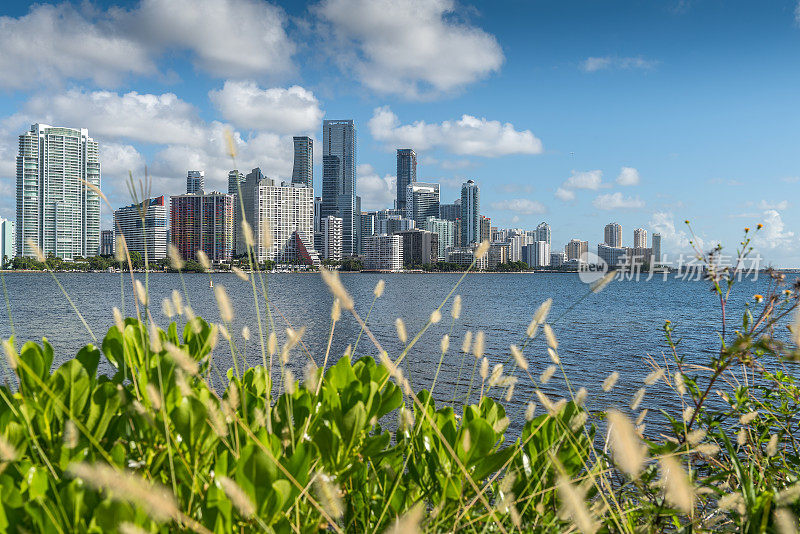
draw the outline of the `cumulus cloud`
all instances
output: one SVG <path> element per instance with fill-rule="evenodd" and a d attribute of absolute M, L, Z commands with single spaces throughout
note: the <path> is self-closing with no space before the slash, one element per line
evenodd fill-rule
<path fill-rule="evenodd" d="M 490 204 L 493 209 L 507 211 L 511 211 L 523 214 L 532 214 L 545 213 L 546 209 L 544 205 L 537 201 L 521 198 L 516 198 L 502 201 L 493 202 Z"/>
<path fill-rule="evenodd" d="M 658 61 L 646 59 L 640 56 L 634 57 L 603 56 L 601 57 L 590 57 L 583 61 L 580 66 L 583 71 L 588 72 L 594 72 L 602 70 L 628 70 L 632 69 L 651 70 L 657 66 Z"/>
<path fill-rule="evenodd" d="M 0 17 L 0 87 L 24 89 L 40 83 L 56 85 L 68 80 L 88 80 L 102 87 L 117 86 L 128 75 L 158 75 L 158 60 L 169 52 L 187 52 L 195 67 L 220 77 L 242 77 L 257 78 L 291 71 L 295 46 L 285 32 L 286 16 L 280 8 L 259 0 L 144 0 L 131 10 L 113 7 L 106 11 L 85 6 L 79 9 L 66 2 L 58 5 L 34 4 L 25 15 L 18 17 Z"/>
<path fill-rule="evenodd" d="M 754 247 L 758 249 L 768 249 L 787 248 L 795 245 L 795 233 L 787 230 L 780 214 L 776 209 L 768 209 L 763 214 L 763 227 L 753 238 Z"/>
<path fill-rule="evenodd" d="M 669 253 L 670 251 L 677 253 L 691 249 L 689 234 L 685 230 L 676 228 L 673 212 L 654 212 L 649 223 L 654 233 L 661 233 L 662 243 L 662 253 Z M 698 238 L 697 243 L 700 248 L 703 249 L 703 241 Z"/>
<path fill-rule="evenodd" d="M 597 209 L 606 210 L 629 209 L 636 209 L 644 207 L 645 203 L 639 197 L 623 196 L 620 192 L 601 194 L 593 200 L 593 204 Z"/>
<path fill-rule="evenodd" d="M 761 200 L 758 205 L 759 209 L 764 210 L 777 210 L 781 211 L 785 210 L 789 207 L 789 203 L 787 200 L 783 200 L 775 202 L 769 202 L 766 200 Z"/>
<path fill-rule="evenodd" d="M 490 157 L 495 157 L 513 154 L 540 154 L 543 150 L 542 142 L 529 130 L 516 130 L 513 124 L 479 118 L 466 114 L 456 121 L 444 121 L 440 123 L 429 123 L 421 121 L 403 125 L 387 105 L 375 109 L 372 117 L 369 122 L 369 128 L 373 138 L 385 143 L 392 148 L 400 146 L 412 147 L 419 152 L 435 148 L 442 148 L 456 154 Z"/>
<path fill-rule="evenodd" d="M 247 81 L 226 81 L 222 89 L 210 91 L 209 97 L 225 119 L 242 128 L 251 129 L 268 129 L 276 132 L 295 135 L 317 131 L 324 114 L 313 92 L 296 85 L 288 88 L 274 88 L 262 89 L 256 83 Z"/>
<path fill-rule="evenodd" d="M 332 38 L 329 46 L 332 54 L 347 73 L 354 72 L 367 87 L 382 93 L 400 94 L 410 98 L 425 98 L 456 90 L 498 71 L 504 60 L 502 49 L 494 36 L 473 25 L 457 20 L 456 4 L 454 0 L 322 0 L 317 10 Z"/>
<path fill-rule="evenodd" d="M 559 187 L 555 193 L 556 198 L 565 201 L 571 201 L 575 199 L 576 195 L 574 191 L 570 189 L 567 189 L 563 187 Z"/>
<path fill-rule="evenodd" d="M 555 197 L 563 201 L 573 201 L 576 197 L 575 189 L 597 190 L 607 185 L 602 182 L 602 170 L 580 171 L 572 170 L 570 175 L 555 192 Z"/>
<path fill-rule="evenodd" d="M 357 171 L 357 191 L 361 199 L 362 210 L 369 210 L 382 209 L 388 206 L 392 206 L 396 197 L 396 176 L 387 174 L 382 177 L 377 174 L 372 166 L 368 164 L 359 164 Z"/>
<path fill-rule="evenodd" d="M 622 186 L 634 186 L 640 184 L 640 176 L 638 170 L 634 168 L 630 167 L 622 167 L 619 175 L 617 176 L 616 183 Z"/>

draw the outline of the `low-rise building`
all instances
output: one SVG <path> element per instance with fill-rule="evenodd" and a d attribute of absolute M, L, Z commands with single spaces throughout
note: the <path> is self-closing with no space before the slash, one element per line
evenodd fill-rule
<path fill-rule="evenodd" d="M 475 253 L 477 246 L 472 246 L 468 247 L 455 247 L 449 250 L 447 254 L 447 262 L 468 266 L 475 262 L 474 270 L 486 270 L 488 265 L 488 254 L 484 254 L 481 258 L 475 259 Z"/>
<path fill-rule="evenodd" d="M 371 270 L 386 270 L 397 271 L 402 269 L 403 265 L 403 241 L 400 235 L 396 235 L 378 234 L 380 235 L 366 236 L 364 239 L 364 268 Z"/>

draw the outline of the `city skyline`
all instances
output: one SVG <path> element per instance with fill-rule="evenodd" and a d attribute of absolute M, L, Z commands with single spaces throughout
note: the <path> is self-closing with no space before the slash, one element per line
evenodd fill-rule
<path fill-rule="evenodd" d="M 292 178 L 294 136 L 308 136 L 312 141 L 317 187 L 322 177 L 321 121 L 346 116 L 359 125 L 358 190 L 363 210 L 391 206 L 396 197 L 396 149 L 409 147 L 417 153 L 419 181 L 440 183 L 442 204 L 459 198 L 461 183 L 470 178 L 482 184 L 482 213 L 492 218 L 492 226 L 531 228 L 544 218 L 553 226 L 553 242 L 565 243 L 574 237 L 598 243 L 598 228 L 615 219 L 627 229 L 639 227 L 662 234 L 664 252 L 688 252 L 688 233 L 682 221 L 690 219 L 705 249 L 719 241 L 732 251 L 744 227 L 766 224 L 754 245 L 767 261 L 779 266 L 800 266 L 800 213 L 793 209 L 792 194 L 800 176 L 791 138 L 799 118 L 790 87 L 796 86 L 795 54 L 800 48 L 800 32 L 793 0 L 756 5 L 740 1 L 717 5 L 678 1 L 653 6 L 622 2 L 613 10 L 589 3 L 569 7 L 537 3 L 529 5 L 426 3 L 411 23 L 402 12 L 387 19 L 378 2 L 327 0 L 320 3 L 260 3 L 248 0 L 209 0 L 196 10 L 204 40 L 190 39 L 186 20 L 177 15 L 171 28 L 158 23 L 168 2 L 129 2 L 124 6 L 99 1 L 89 10 L 76 3 L 4 6 L 6 26 L 0 47 L 9 75 L 0 82 L 0 193 L 0 217 L 14 219 L 14 159 L 18 134 L 36 122 L 86 128 L 99 143 L 103 164 L 103 189 L 116 207 L 130 203 L 125 184 L 129 170 L 143 178 L 146 164 L 155 195 L 181 193 L 188 169 L 205 169 L 207 188 L 226 192 L 227 172 L 234 166 L 227 154 L 224 129 L 234 132 L 239 170 L 258 166 L 278 182 Z M 12 51 L 15 36 L 36 34 L 44 51 L 33 60 Z M 414 54 L 381 56 L 387 41 L 396 49 L 410 48 L 424 34 L 435 52 L 423 47 Z M 95 44 L 72 50 L 59 49 L 78 30 Z M 753 73 L 775 74 L 775 84 L 755 84 Z M 463 61 L 441 61 L 441 46 Z M 111 212 L 104 207 L 102 228 L 111 227 Z M 146 45 L 151 41 L 176 54 L 166 54 Z M 213 3 L 219 17 L 202 16 Z M 150 22 L 151 32 L 145 38 L 138 29 Z M 344 20 L 341 11 L 364 15 Z M 39 30 L 50 20 L 53 34 Z M 387 29 L 374 33 L 367 21 Z M 762 54 L 748 53 L 757 44 Z M 557 31 L 570 39 L 554 39 Z"/>

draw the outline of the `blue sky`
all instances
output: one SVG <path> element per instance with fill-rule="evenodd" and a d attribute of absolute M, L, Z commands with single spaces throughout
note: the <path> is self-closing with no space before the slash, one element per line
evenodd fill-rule
<path fill-rule="evenodd" d="M 353 0 L 272 3 L 253 0 L 146 0 L 114 3 L 96 2 L 3 5 L 0 31 L 0 216 L 13 217 L 16 138 L 33 121 L 87 128 L 102 147 L 103 189 L 115 206 L 128 202 L 124 181 L 129 171 L 141 178 L 147 164 L 155 195 L 182 192 L 187 169 L 204 168 L 208 186 L 224 190 L 229 167 L 223 133 L 227 128 L 236 134 L 240 170 L 257 166 L 279 180 L 291 176 L 291 135 L 308 134 L 320 140 L 322 119 L 355 118 L 359 137 L 359 190 L 365 208 L 388 207 L 394 197 L 395 148 L 410 146 L 418 151 L 418 179 L 441 182 L 444 202 L 457 198 L 460 183 L 472 177 L 481 185 L 483 211 L 497 226 L 531 228 L 543 220 L 550 222 L 555 248 L 576 236 L 596 245 L 607 222 L 622 223 L 624 243 L 630 246 L 636 226 L 663 233 L 665 252 L 678 254 L 688 247 L 683 221 L 690 218 L 706 249 L 718 241 L 730 249 L 738 243 L 743 226 L 766 225 L 755 245 L 768 262 L 780 266 L 800 266 L 800 220 L 795 201 L 800 182 L 800 105 L 800 8 L 796 1 L 748 2 L 709 0 L 574 2 L 551 1 Z M 316 154 L 315 184 L 319 192 L 322 174 Z"/>

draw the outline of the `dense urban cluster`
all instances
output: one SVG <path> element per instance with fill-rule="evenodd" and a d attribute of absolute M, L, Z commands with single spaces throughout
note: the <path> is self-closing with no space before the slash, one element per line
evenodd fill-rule
<path fill-rule="evenodd" d="M 246 257 L 251 244 L 255 263 L 265 268 L 309 269 L 324 264 L 347 270 L 463 270 L 474 263 L 477 270 L 515 271 L 532 269 L 577 270 L 584 264 L 605 262 L 608 266 L 635 265 L 654 267 L 661 261 L 661 235 L 654 234 L 649 248 L 646 229 L 634 229 L 633 247 L 622 247 L 622 226 L 612 222 L 605 227 L 604 240 L 597 245 L 597 257 L 589 253 L 589 242 L 572 238 L 561 251 L 552 246 L 550 226 L 544 221 L 533 230 L 496 228 L 481 210 L 480 188 L 473 179 L 462 183 L 460 196 L 451 203 L 442 203 L 439 184 L 417 181 L 417 156 L 412 148 L 397 149 L 396 199 L 393 207 L 363 212 L 357 190 L 357 135 L 354 120 L 327 120 L 323 122 L 321 196 L 314 195 L 313 140 L 305 136 L 294 137 L 294 165 L 291 180 L 278 183 L 256 167 L 246 174 L 235 169 L 228 173 L 227 192 L 206 190 L 204 170 L 188 170 L 184 194 L 143 199 L 114 211 L 112 229 L 101 230 L 100 158 L 97 144 L 85 130 L 36 124 L 20 136 L 17 160 L 17 223 L 0 219 L 0 256 L 5 267 L 23 268 L 75 266 L 93 270 L 119 267 L 111 259 L 123 237 L 134 267 L 152 264 L 166 269 L 169 242 L 186 260 L 196 260 L 199 254 L 222 269 Z M 478 244 L 489 240 L 488 254 L 475 258 Z M 253 236 L 242 231 L 244 220 L 251 225 Z"/>

